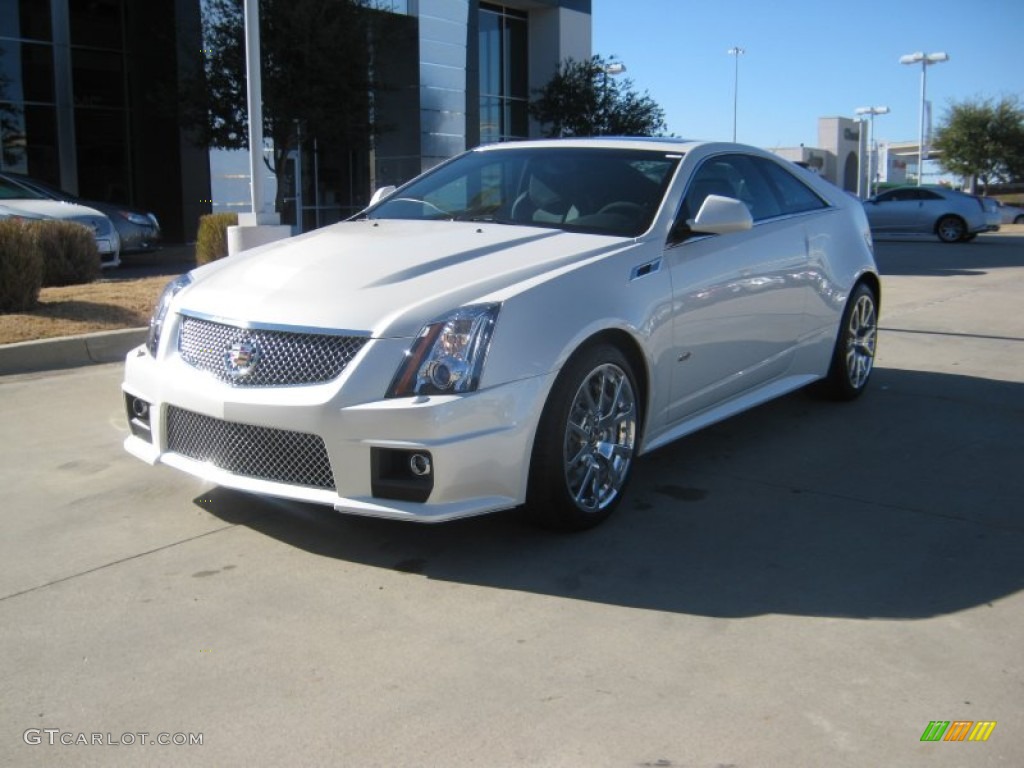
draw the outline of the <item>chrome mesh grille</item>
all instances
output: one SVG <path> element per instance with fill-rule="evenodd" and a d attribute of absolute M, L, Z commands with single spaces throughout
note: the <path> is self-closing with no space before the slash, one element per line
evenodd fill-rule
<path fill-rule="evenodd" d="M 210 417 L 173 406 L 168 406 L 168 450 L 200 462 L 208 463 L 236 475 L 306 487 L 335 490 L 335 482 L 323 440 L 317 435 L 226 421 Z"/>
<path fill-rule="evenodd" d="M 322 383 L 338 377 L 368 339 L 364 337 L 243 328 L 187 316 L 182 316 L 178 343 L 179 355 L 193 367 L 211 373 L 219 379 L 234 386 L 283 386 Z M 258 360 L 244 376 L 229 369 L 226 357 L 232 345 L 246 343 L 258 349 Z"/>

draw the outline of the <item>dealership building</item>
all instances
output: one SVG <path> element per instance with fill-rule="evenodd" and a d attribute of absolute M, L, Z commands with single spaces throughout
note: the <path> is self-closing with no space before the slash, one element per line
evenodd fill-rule
<path fill-rule="evenodd" d="M 234 202 L 248 204 L 248 180 L 221 173 L 207 150 L 190 143 L 177 110 L 181 84 L 203 67 L 201 0 L 0 0 L 0 169 L 31 175 L 85 198 L 120 202 L 157 213 L 169 242 L 194 240 L 199 215 Z M 586 59 L 591 55 L 591 0 L 506 0 L 497 4 L 475 0 L 390 0 L 380 4 L 402 31 L 402 44 L 389 48 L 387 68 L 394 84 L 375 98 L 378 121 L 392 128 L 380 134 L 369 151 L 332 153 L 308 136 L 292 159 L 286 183 L 293 225 L 299 217 L 304 228 L 330 223 L 365 205 L 374 186 L 399 182 L 459 152 L 482 143 L 537 135 L 526 108 L 532 91 L 548 81 L 564 58 Z"/>
<path fill-rule="evenodd" d="M 168 239 L 194 238 L 198 216 L 209 209 L 209 168 L 206 151 L 189 143 L 180 129 L 176 111 L 179 80 L 201 65 L 201 21 L 199 0 L 0 0 L 0 170 L 31 175 L 85 198 L 125 203 L 157 213 Z"/>
<path fill-rule="evenodd" d="M 814 147 L 799 146 L 770 148 L 771 152 L 806 167 L 847 191 L 867 197 L 871 179 L 877 184 L 904 184 L 912 177 L 916 179 L 919 162 L 919 142 L 892 142 L 873 138 L 871 143 L 877 145 L 874 150 L 868 147 L 868 131 L 864 121 L 843 117 L 821 117 L 818 122 L 818 144 Z M 934 149 L 929 149 L 924 162 L 935 160 L 938 155 Z M 926 163 L 925 178 L 930 175 Z"/>

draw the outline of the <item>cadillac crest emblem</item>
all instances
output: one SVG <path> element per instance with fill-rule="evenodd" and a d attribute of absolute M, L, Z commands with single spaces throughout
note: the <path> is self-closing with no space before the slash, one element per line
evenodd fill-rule
<path fill-rule="evenodd" d="M 246 340 L 232 343 L 226 349 L 224 355 L 224 362 L 228 375 L 233 379 L 239 379 L 249 375 L 256 367 L 260 359 L 260 350 L 255 342 Z"/>

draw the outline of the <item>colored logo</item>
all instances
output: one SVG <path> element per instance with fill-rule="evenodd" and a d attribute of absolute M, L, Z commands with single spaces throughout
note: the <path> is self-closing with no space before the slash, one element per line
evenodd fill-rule
<path fill-rule="evenodd" d="M 991 735 L 997 723 L 996 721 L 930 721 L 919 741 L 935 742 L 940 741 L 987 741 Z"/>
<path fill-rule="evenodd" d="M 229 375 L 234 379 L 242 378 L 250 374 L 259 362 L 260 350 L 254 342 L 246 341 L 232 343 L 224 353 L 225 366 Z"/>

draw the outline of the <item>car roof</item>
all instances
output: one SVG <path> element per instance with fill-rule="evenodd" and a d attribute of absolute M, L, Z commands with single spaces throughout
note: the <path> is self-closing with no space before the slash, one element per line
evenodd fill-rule
<path fill-rule="evenodd" d="M 495 143 L 478 147 L 476 151 L 499 151 L 524 147 L 541 148 L 574 148 L 631 149 L 653 150 L 677 153 L 690 151 L 694 148 L 709 142 L 676 138 L 654 137 L 592 137 L 580 138 L 572 137 Z"/>

